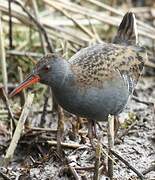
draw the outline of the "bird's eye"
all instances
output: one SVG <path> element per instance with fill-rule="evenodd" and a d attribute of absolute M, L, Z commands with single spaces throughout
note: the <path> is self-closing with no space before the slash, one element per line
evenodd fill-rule
<path fill-rule="evenodd" d="M 47 66 L 46 64 L 45 69 L 47 72 L 50 68 L 50 66 L 48 65 Z"/>

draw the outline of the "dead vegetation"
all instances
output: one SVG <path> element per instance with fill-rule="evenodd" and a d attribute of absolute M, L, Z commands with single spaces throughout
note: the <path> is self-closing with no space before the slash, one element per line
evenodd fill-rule
<path fill-rule="evenodd" d="M 154 135 L 155 117 L 154 119 L 155 107 L 154 103 L 155 95 L 155 62 L 154 53 L 155 31 L 155 5 L 153 1 L 117 1 L 113 0 L 109 1 L 89 0 L 25 0 L 21 1 L 13 0 L 2 0 L 0 3 L 0 66 L 1 70 L 0 79 L 2 83 L 0 85 L 0 147 L 0 179 L 74 179 L 78 180 L 83 179 L 105 179 L 109 177 L 115 179 L 121 180 L 128 179 L 155 179 L 155 140 Z M 88 124 L 86 119 L 78 118 L 64 111 L 55 105 L 50 89 L 40 84 L 33 87 L 29 93 L 24 92 L 10 100 L 7 95 L 23 78 L 30 70 L 40 57 L 49 52 L 56 52 L 67 59 L 81 48 L 94 43 L 105 42 L 110 42 L 116 32 L 116 28 L 119 24 L 124 13 L 130 10 L 135 13 L 138 20 L 138 30 L 140 41 L 148 50 L 149 60 L 146 64 L 143 75 L 134 93 L 136 97 L 132 98 L 126 111 L 120 115 L 121 126 L 115 139 L 113 133 L 113 121 L 111 116 L 107 128 L 107 122 L 99 122 L 97 129 L 101 141 L 95 143 L 97 147 L 95 152 L 91 145 L 87 136 L 87 132 Z"/>

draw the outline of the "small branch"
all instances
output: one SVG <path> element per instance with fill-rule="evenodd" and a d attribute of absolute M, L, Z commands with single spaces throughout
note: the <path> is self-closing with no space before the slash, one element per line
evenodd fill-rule
<path fill-rule="evenodd" d="M 0 177 L 1 177 L 5 180 L 11 180 L 7 175 L 0 170 Z"/>
<path fill-rule="evenodd" d="M 142 173 L 141 173 L 131 165 L 130 166 L 129 162 L 122 157 L 113 150 L 112 149 L 110 150 L 113 155 L 121 161 L 130 169 L 137 174 L 138 177 L 142 180 L 144 180 L 144 177 Z"/>
<path fill-rule="evenodd" d="M 75 179 L 76 180 L 81 180 L 81 178 L 76 171 L 74 167 L 73 167 L 69 164 L 68 164 L 70 172 L 71 172 Z"/>
<path fill-rule="evenodd" d="M 61 146 L 62 146 L 66 148 L 77 149 L 77 148 L 84 149 L 88 148 L 88 146 L 82 145 L 75 143 L 77 144 L 65 143 L 61 142 Z M 46 142 L 53 146 L 57 146 L 57 141 L 48 141 Z"/>
<path fill-rule="evenodd" d="M 11 50 L 13 47 L 13 43 L 12 34 L 13 36 L 12 29 L 12 19 L 11 6 L 11 1 L 13 0 L 8 0 L 8 4 L 9 16 L 9 45 Z"/>
<path fill-rule="evenodd" d="M 28 94 L 27 98 L 25 103 L 20 117 L 16 128 L 12 139 L 8 149 L 7 150 L 4 161 L 5 164 L 9 164 L 8 163 L 13 156 L 14 152 L 16 148 L 22 132 L 24 125 L 25 122 L 29 113 L 29 111 L 30 111 L 33 100 L 34 94 Z"/>
<path fill-rule="evenodd" d="M 4 87 L 0 87 L 0 94 L 2 99 L 5 104 L 10 118 L 15 122 L 14 116 L 12 111 L 10 105 L 8 98 L 4 89 L 2 88 Z"/>
<path fill-rule="evenodd" d="M 69 19 L 80 29 L 91 38 L 94 38 L 94 36 L 92 32 L 84 26 L 81 24 L 68 13 L 66 13 L 68 12 L 59 7 L 55 4 L 52 4 L 52 5 L 55 9 L 59 11 Z"/>
<path fill-rule="evenodd" d="M 22 8 L 22 9 L 29 17 L 37 26 L 42 32 L 44 36 L 47 43 L 48 48 L 51 53 L 54 53 L 54 49 L 52 44 L 50 42 L 46 31 L 43 25 L 32 15 L 31 14 L 20 2 L 16 0 L 12 0 L 12 2 L 13 2 Z"/>
<path fill-rule="evenodd" d="M 142 174 L 145 175 L 149 173 L 150 172 L 155 171 L 155 162 L 153 165 L 143 171 Z"/>
<path fill-rule="evenodd" d="M 99 176 L 99 171 L 100 163 L 101 151 L 101 147 L 99 141 L 98 141 L 96 149 L 96 157 L 95 164 L 94 175 L 93 180 L 99 180 L 100 179 Z"/>
<path fill-rule="evenodd" d="M 153 120 L 155 120 L 155 103 L 151 102 L 149 102 L 143 101 L 138 98 L 134 96 L 133 95 L 132 99 L 139 103 L 146 104 L 144 105 L 150 106 L 150 107 L 152 110 L 153 116 Z"/>
<path fill-rule="evenodd" d="M 76 170 L 83 170 L 87 171 L 94 170 L 96 168 L 93 166 L 88 166 L 84 167 L 75 167 Z"/>
<path fill-rule="evenodd" d="M 28 131 L 36 131 L 49 132 L 56 133 L 57 131 L 57 129 L 46 128 L 34 127 L 27 127 L 28 129 Z"/>
<path fill-rule="evenodd" d="M 116 140 L 119 139 L 123 139 L 124 136 L 127 135 L 130 130 L 137 124 L 137 120 L 135 121 L 126 129 L 120 134 L 117 136 Z"/>
<path fill-rule="evenodd" d="M 139 103 L 140 103 L 144 104 L 148 106 L 152 106 L 155 105 L 151 102 L 144 101 L 139 99 L 138 97 L 134 96 L 132 96 L 132 99 Z"/>
<path fill-rule="evenodd" d="M 144 177 L 142 173 L 141 173 L 136 169 L 127 161 L 117 153 L 116 152 L 115 150 L 111 149 L 110 148 L 110 152 L 117 158 L 121 161 L 130 169 L 137 174 L 138 177 L 142 180 L 144 180 Z M 113 162 L 113 163 L 117 164 L 106 152 L 102 147 L 102 151 L 106 156 L 107 154 L 108 158 L 110 158 Z M 108 149 L 106 145 L 102 144 L 104 148 Z"/>
<path fill-rule="evenodd" d="M 2 14 L 0 11 L 0 60 L 2 71 L 1 69 L 2 73 L 3 82 L 5 89 L 6 93 L 8 93 L 8 86 L 7 88 L 8 81 L 7 72 L 6 57 L 5 51 L 4 38 L 3 30 L 2 19 Z"/>
<path fill-rule="evenodd" d="M 35 0 L 31 0 L 35 15 L 36 18 L 39 23 L 41 24 L 39 20 L 39 14 L 38 10 L 37 1 Z M 46 50 L 45 40 L 41 30 L 39 28 L 39 32 L 41 43 L 42 49 L 43 47 L 44 54 L 47 54 L 47 48 Z"/>
<path fill-rule="evenodd" d="M 64 117 L 63 110 L 58 104 L 58 120 L 57 135 L 57 151 L 61 157 L 62 153 L 61 143 L 64 130 Z"/>
<path fill-rule="evenodd" d="M 26 98 L 26 93 L 24 88 L 23 91 L 21 93 L 21 106 L 23 106 L 25 102 Z M 23 80 L 23 75 L 21 67 L 18 66 L 19 79 L 21 83 L 22 81 L 23 83 L 24 78 Z"/>
<path fill-rule="evenodd" d="M 13 50 L 9 50 L 5 52 L 8 54 L 6 55 L 19 56 L 23 56 L 36 58 L 40 58 L 44 55 L 40 53 L 28 52 Z"/>
<path fill-rule="evenodd" d="M 110 159 L 114 159 L 113 158 L 112 154 L 110 150 L 111 149 L 114 147 L 114 116 L 109 115 L 108 118 L 108 147 L 109 151 L 108 155 L 112 158 L 108 158 L 108 175 L 111 180 L 113 179 L 113 161 Z"/>

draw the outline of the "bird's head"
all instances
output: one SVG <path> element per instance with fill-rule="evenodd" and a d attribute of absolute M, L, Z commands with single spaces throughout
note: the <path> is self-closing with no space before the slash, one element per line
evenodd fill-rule
<path fill-rule="evenodd" d="M 31 73 L 27 76 L 25 80 L 18 85 L 10 94 L 9 96 L 11 97 L 15 95 L 24 89 L 30 86 L 31 85 L 39 82 L 45 84 L 49 85 L 49 81 L 52 75 L 52 70 L 55 68 L 54 63 L 61 58 L 54 54 L 48 54 L 40 59 L 38 63 L 36 64 Z"/>

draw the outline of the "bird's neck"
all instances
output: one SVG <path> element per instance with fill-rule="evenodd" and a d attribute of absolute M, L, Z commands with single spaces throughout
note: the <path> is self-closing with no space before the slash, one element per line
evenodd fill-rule
<path fill-rule="evenodd" d="M 72 72 L 70 66 L 70 65 L 67 61 L 63 59 L 64 60 L 59 60 L 53 64 L 52 73 L 52 80 L 51 78 L 52 82 L 50 84 L 51 87 L 56 90 L 60 89 L 65 88 L 66 85 L 67 87 L 68 82 L 71 81 L 72 77 Z"/>

